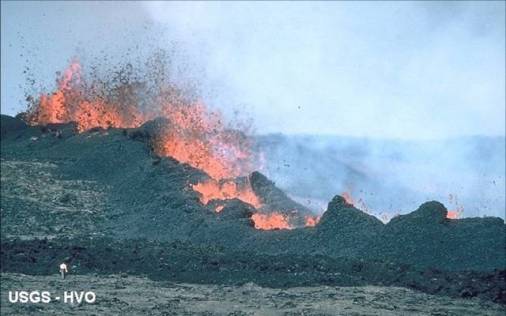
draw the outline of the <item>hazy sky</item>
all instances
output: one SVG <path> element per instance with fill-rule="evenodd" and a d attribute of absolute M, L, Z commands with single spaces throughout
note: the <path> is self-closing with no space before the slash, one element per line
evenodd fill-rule
<path fill-rule="evenodd" d="M 174 42 L 179 50 L 177 61 L 186 64 L 190 76 L 198 77 L 205 101 L 229 114 L 232 108 L 242 108 L 254 118 L 258 132 L 313 133 L 376 137 L 413 138 L 443 138 L 465 135 L 505 135 L 505 2 L 336 2 L 306 3 L 300 2 L 172 3 L 96 3 L 28 2 L 18 3 L 2 1 L 2 78 L 1 112 L 12 115 L 23 109 L 25 82 L 24 67 L 28 65 L 33 76 L 41 87 L 52 87 L 55 72 L 64 68 L 70 58 L 81 53 L 115 55 L 130 47 L 140 55 L 149 47 L 174 48 Z"/>

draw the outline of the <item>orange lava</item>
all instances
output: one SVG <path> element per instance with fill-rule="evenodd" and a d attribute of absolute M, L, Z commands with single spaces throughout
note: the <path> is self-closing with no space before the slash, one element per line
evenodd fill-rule
<path fill-rule="evenodd" d="M 210 176 L 217 180 L 236 177 L 252 171 L 250 140 L 245 136 L 227 129 L 223 124 L 223 120 L 220 113 L 209 111 L 205 105 L 197 103 L 189 105 L 171 104 L 163 107 L 161 115 L 169 120 L 170 124 L 163 129 L 156 143 L 156 152 L 163 156 L 170 156 L 180 161 L 185 162 L 196 168 L 203 170 Z"/>
<path fill-rule="evenodd" d="M 202 170 L 216 180 L 235 177 L 251 172 L 253 166 L 250 139 L 242 133 L 229 130 L 222 122 L 224 121 L 219 112 L 212 112 L 201 103 L 185 101 L 179 96 L 168 97 L 162 96 L 158 98 L 161 104 L 153 107 L 150 111 L 140 111 L 141 106 L 137 102 L 132 87 L 127 84 L 123 86 L 111 88 L 113 91 L 90 91 L 88 87 L 94 86 L 94 82 L 85 82 L 80 65 L 75 59 L 57 80 L 57 89 L 53 93 L 41 95 L 37 103 L 28 110 L 27 117 L 27 122 L 33 125 L 43 125 L 51 123 L 61 123 L 76 122 L 78 131 L 82 132 L 96 127 L 107 128 L 111 127 L 120 128 L 132 128 L 137 127 L 149 120 L 158 117 L 165 117 L 169 123 L 160 132 L 155 141 L 155 152 L 161 156 L 169 156 Z M 105 97 L 110 94 L 120 94 L 122 102 Z"/>
<path fill-rule="evenodd" d="M 312 227 L 316 226 L 316 223 L 317 225 L 320 219 L 320 216 L 305 216 L 305 227 Z"/>
<path fill-rule="evenodd" d="M 354 201 L 351 195 L 351 193 L 347 192 L 343 192 L 341 195 L 345 200 L 347 204 L 353 205 L 354 203 Z"/>
<path fill-rule="evenodd" d="M 210 180 L 193 185 L 192 189 L 200 193 L 200 201 L 205 205 L 211 200 L 217 199 L 224 200 L 236 198 L 258 209 L 263 205 L 253 191 L 249 183 L 239 185 L 232 179 L 251 173 L 262 161 L 262 157 L 253 154 L 251 138 L 244 133 L 228 127 L 220 113 L 209 110 L 203 103 L 186 99 L 183 92 L 172 86 L 160 86 L 147 101 L 155 101 L 148 107 L 142 105 L 145 91 L 138 92 L 143 83 L 113 82 L 91 79 L 83 75 L 82 67 L 77 60 L 73 60 L 56 81 L 57 85 L 55 92 L 40 95 L 26 112 L 26 121 L 32 125 L 44 125 L 52 123 L 63 123 L 76 122 L 78 132 L 84 132 L 93 128 L 135 128 L 154 118 L 161 117 L 167 119 L 167 123 L 157 133 L 152 140 L 153 148 L 158 156 L 169 156 L 181 162 L 203 171 L 210 176 Z M 265 214 L 257 213 L 252 216 L 256 229 L 292 229 L 287 217 L 279 213 Z M 307 217 L 306 226 L 315 226 L 319 219 Z M 224 208 L 220 204 L 215 210 L 219 212 Z M 168 84 L 161 81 L 160 85 Z"/>
<path fill-rule="evenodd" d="M 275 213 L 268 214 L 256 213 L 252 215 L 252 219 L 254 223 L 254 227 L 257 229 L 264 230 L 287 229 L 294 229 L 288 222 L 288 218 L 284 215 L 279 213 L 273 212 Z"/>
<path fill-rule="evenodd" d="M 462 215 L 464 211 L 464 207 L 460 204 L 457 195 L 453 194 L 449 194 L 449 204 L 452 205 L 452 210 L 448 210 L 447 212 L 447 216 L 446 217 L 450 219 L 456 219 L 461 218 Z"/>
<path fill-rule="evenodd" d="M 82 81 L 81 68 L 80 64 L 74 60 L 70 64 L 57 81 L 57 90 L 48 95 L 42 93 L 36 106 L 28 111 L 27 122 L 33 125 L 40 124 L 77 122 L 77 130 L 81 132 L 96 127 L 106 128 L 113 127 L 137 127 L 145 121 L 141 114 L 135 107 L 103 102 L 100 98 L 85 98 L 84 86 Z"/>
<path fill-rule="evenodd" d="M 450 219 L 457 219 L 461 216 L 460 215 L 458 211 L 451 210 L 448 210 L 447 212 L 447 216 L 446 217 Z"/>
<path fill-rule="evenodd" d="M 341 194 L 341 195 L 345 200 L 346 203 L 355 207 L 366 213 L 369 213 L 369 211 L 368 207 L 365 202 L 362 198 L 360 198 L 357 200 L 354 199 L 350 191 L 346 191 Z"/>
<path fill-rule="evenodd" d="M 200 200 L 202 204 L 207 205 L 208 202 L 215 199 L 224 200 L 236 198 L 257 208 L 261 208 L 261 203 L 258 198 L 252 190 L 249 184 L 245 185 L 242 187 L 238 186 L 233 180 L 218 181 L 212 179 L 192 185 L 193 190 L 200 193 Z"/>

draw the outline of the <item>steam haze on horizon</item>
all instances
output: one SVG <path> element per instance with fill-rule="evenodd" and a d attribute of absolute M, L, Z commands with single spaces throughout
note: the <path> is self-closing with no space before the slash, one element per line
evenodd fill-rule
<path fill-rule="evenodd" d="M 505 2 L 401 2 L 266 3 L 262 2 L 244 3 L 198 2 L 92 3 L 2 2 L 2 113 L 13 115 L 23 109 L 23 71 L 28 61 L 37 79 L 46 84 L 54 82 L 54 73 L 62 69 L 73 55 L 107 53 L 113 55 L 129 47 L 142 56 L 152 46 L 180 51 L 174 61 L 184 63 L 189 76 L 197 79 L 204 98 L 209 104 L 229 113 L 238 109 L 253 117 L 258 133 L 321 134 L 381 138 L 422 139 L 441 139 L 471 135 L 505 136 Z"/>

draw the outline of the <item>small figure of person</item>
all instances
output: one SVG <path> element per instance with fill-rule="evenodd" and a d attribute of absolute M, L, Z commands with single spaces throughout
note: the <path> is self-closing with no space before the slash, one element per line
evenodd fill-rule
<path fill-rule="evenodd" d="M 59 265 L 59 269 L 61 274 L 62 279 L 65 279 L 65 274 L 68 273 L 68 268 L 66 263 L 64 262 Z"/>

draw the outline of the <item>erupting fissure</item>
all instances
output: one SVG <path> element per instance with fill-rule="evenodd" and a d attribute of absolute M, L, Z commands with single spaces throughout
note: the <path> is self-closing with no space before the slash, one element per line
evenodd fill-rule
<path fill-rule="evenodd" d="M 52 94 L 43 94 L 36 98 L 26 113 L 25 120 L 32 125 L 44 125 L 52 123 L 64 123 L 75 122 L 79 133 L 94 128 L 136 128 L 148 121 L 160 117 L 166 118 L 169 123 L 162 127 L 153 140 L 154 150 L 159 156 L 168 156 L 201 170 L 210 176 L 209 180 L 192 185 L 192 189 L 201 195 L 200 201 L 206 206 L 210 200 L 238 199 L 258 209 L 262 208 L 262 203 L 253 191 L 249 182 L 238 184 L 234 179 L 248 174 L 254 170 L 255 162 L 251 139 L 244 133 L 226 126 L 220 113 L 211 111 L 201 102 L 185 98 L 180 90 L 165 81 L 157 86 L 155 94 L 149 97 L 157 105 L 142 106 L 139 97 L 154 92 L 150 90 L 139 92 L 140 85 L 138 81 L 131 82 L 121 79 L 117 82 L 109 82 L 102 80 L 85 80 L 80 63 L 74 59 L 57 80 L 57 88 Z M 267 213 L 256 213 L 252 217 L 256 229 L 291 229 L 287 216 L 276 212 Z M 317 222 L 317 218 L 306 219 L 307 226 L 314 226 Z M 217 206 L 216 212 L 222 211 L 223 206 Z"/>
<path fill-rule="evenodd" d="M 29 110 L 26 118 L 28 123 L 45 125 L 51 123 L 64 123 L 73 122 L 77 123 L 77 129 L 81 132 L 96 127 L 106 128 L 113 127 L 123 127 L 128 128 L 137 127 L 147 120 L 135 107 L 129 106 L 124 106 L 114 103 L 107 103 L 103 100 L 98 98 L 85 98 L 86 90 L 81 74 L 81 65 L 75 60 L 73 60 L 57 81 L 57 90 L 50 95 L 42 94 L 36 104 Z"/>
<path fill-rule="evenodd" d="M 350 191 L 346 191 L 342 192 L 341 196 L 344 198 L 347 204 L 352 205 L 356 207 L 362 211 L 369 214 L 369 209 L 366 204 L 364 200 L 361 198 L 359 198 L 356 202 L 355 199 L 353 197 L 350 189 Z"/>
<path fill-rule="evenodd" d="M 212 179 L 192 185 L 193 189 L 201 194 L 200 201 L 206 206 L 210 200 L 224 200 L 236 198 L 244 202 L 249 204 L 258 209 L 262 206 L 261 202 L 252 190 L 250 184 L 248 183 L 242 186 L 238 185 L 234 180 L 217 181 Z M 221 210 L 215 209 L 218 213 Z"/>
<path fill-rule="evenodd" d="M 464 206 L 460 205 L 459 200 L 457 196 L 453 194 L 449 194 L 448 199 L 450 205 L 453 205 L 454 208 L 452 210 L 448 210 L 447 213 L 447 218 L 452 219 L 457 219 L 461 217 L 464 211 Z"/>
<path fill-rule="evenodd" d="M 254 221 L 254 225 L 256 229 L 266 230 L 281 229 L 291 229 L 295 228 L 289 224 L 288 216 L 275 212 L 268 214 L 256 213 L 252 215 L 252 220 Z"/>
<path fill-rule="evenodd" d="M 316 225 L 319 221 L 320 220 L 320 216 L 305 216 L 305 226 L 308 227 L 312 227 L 316 226 Z"/>

